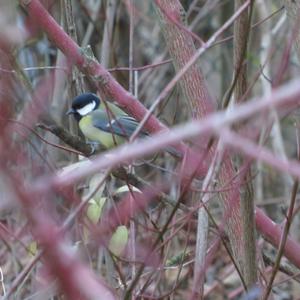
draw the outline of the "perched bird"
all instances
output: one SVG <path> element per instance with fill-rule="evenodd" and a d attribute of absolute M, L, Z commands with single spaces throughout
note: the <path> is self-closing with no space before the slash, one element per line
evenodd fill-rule
<path fill-rule="evenodd" d="M 67 112 L 68 115 L 72 114 L 79 123 L 79 127 L 83 134 L 93 143 L 99 143 L 107 149 L 110 149 L 127 141 L 136 129 L 139 123 L 133 118 L 127 115 L 123 110 L 111 103 L 101 101 L 94 93 L 83 93 L 73 99 L 71 108 Z M 141 131 L 138 137 L 144 137 L 148 135 L 146 131 Z"/>

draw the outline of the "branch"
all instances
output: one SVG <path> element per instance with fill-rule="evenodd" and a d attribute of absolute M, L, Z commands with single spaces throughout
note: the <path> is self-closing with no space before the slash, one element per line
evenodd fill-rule
<path fill-rule="evenodd" d="M 52 120 L 52 124 L 48 125 L 44 124 L 37 124 L 37 127 L 50 132 L 56 136 L 65 143 L 81 153 L 83 156 L 88 157 L 97 153 L 102 152 L 106 149 L 99 144 L 95 146 L 87 143 L 82 139 L 78 136 L 71 135 L 67 130 L 57 124 Z M 140 180 L 132 174 L 128 173 L 124 167 L 121 166 L 116 169 L 112 171 L 112 175 L 119 179 L 124 181 L 131 185 L 136 186 L 141 186 L 142 184 Z"/>
<path fill-rule="evenodd" d="M 18 0 L 27 12 L 29 17 L 47 34 L 49 39 L 53 42 L 80 71 L 94 80 L 98 89 L 106 96 L 106 99 L 115 101 L 130 115 L 134 117 L 138 120 L 142 120 L 147 113 L 147 110 L 136 97 L 126 91 L 112 76 L 102 65 L 98 63 L 89 48 L 82 49 L 66 34 L 53 18 L 46 10 L 38 0 Z M 151 115 L 147 120 L 145 126 L 150 133 L 161 131 L 166 131 L 167 127 L 158 120 L 155 116 Z M 176 148 L 179 152 L 183 154 L 187 151 L 188 147 L 183 144 L 179 144 Z M 204 173 L 205 169 L 202 169 L 202 173 Z"/>
<path fill-rule="evenodd" d="M 93 154 L 93 153 L 95 149 L 93 149 L 92 145 L 87 143 L 78 136 L 73 135 L 69 133 L 66 129 L 56 124 L 47 125 L 43 123 L 38 123 L 36 126 L 39 128 L 52 133 L 53 134 L 58 137 L 65 143 L 78 151 L 84 156 L 88 157 Z M 99 145 L 100 149 L 98 150 L 101 150 L 101 146 Z"/>
<path fill-rule="evenodd" d="M 275 277 L 279 269 L 281 260 L 288 237 L 289 232 L 292 222 L 294 209 L 295 207 L 297 193 L 299 185 L 299 181 L 295 180 L 293 186 L 291 196 L 290 203 L 286 217 L 286 222 L 285 222 L 282 234 L 280 241 L 279 248 L 276 257 L 274 266 L 272 270 L 272 273 L 262 298 L 264 300 L 268 299 L 269 295 L 270 294 Z M 298 160 L 299 158 L 299 147 L 298 149 Z M 299 145 L 299 140 L 298 142 L 298 147 Z"/>
<path fill-rule="evenodd" d="M 240 211 L 242 227 L 241 238 L 243 243 L 242 256 L 242 271 L 247 286 L 247 290 L 249 290 L 257 283 L 256 247 L 255 232 L 255 220 L 253 186 L 252 180 L 247 181 L 245 185 L 240 187 Z M 249 40 L 253 7 L 253 1 L 252 1 L 248 12 L 246 11 L 237 19 L 234 25 L 234 65 L 235 67 L 232 87 L 234 94 L 235 103 L 240 102 L 242 98 L 246 96 L 248 88 L 247 77 L 247 69 L 246 56 Z M 251 160 L 245 164 L 247 164 L 247 171 L 245 175 L 245 179 L 249 179 L 252 177 L 251 172 L 251 165 L 253 161 Z M 235 11 L 246 2 L 245 0 L 235 0 Z M 243 157 L 239 163 L 239 169 L 245 160 Z M 231 93 L 228 93 L 228 97 L 231 98 Z"/>

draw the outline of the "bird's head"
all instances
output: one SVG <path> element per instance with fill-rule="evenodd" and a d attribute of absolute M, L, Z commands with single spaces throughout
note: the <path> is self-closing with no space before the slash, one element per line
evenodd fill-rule
<path fill-rule="evenodd" d="M 83 93 L 73 99 L 71 108 L 67 111 L 67 115 L 73 114 L 75 118 L 79 121 L 82 117 L 88 114 L 99 107 L 100 103 L 100 100 L 95 94 L 91 93 Z"/>

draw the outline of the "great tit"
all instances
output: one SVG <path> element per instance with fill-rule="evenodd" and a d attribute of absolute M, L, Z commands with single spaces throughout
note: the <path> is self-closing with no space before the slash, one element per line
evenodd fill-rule
<path fill-rule="evenodd" d="M 72 114 L 79 123 L 79 127 L 83 134 L 92 142 L 99 143 L 107 149 L 110 149 L 129 140 L 130 137 L 138 126 L 137 120 L 127 115 L 123 110 L 111 103 L 101 101 L 94 93 L 83 93 L 73 99 L 71 108 L 67 112 L 68 115 Z M 141 131 L 138 137 L 144 137 L 148 135 L 146 131 Z"/>

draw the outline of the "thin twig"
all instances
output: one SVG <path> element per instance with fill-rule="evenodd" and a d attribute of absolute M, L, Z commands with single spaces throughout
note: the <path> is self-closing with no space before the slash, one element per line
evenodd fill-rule
<path fill-rule="evenodd" d="M 266 288 L 264 294 L 262 298 L 263 300 L 267 300 L 271 291 L 274 280 L 280 266 L 280 262 L 283 255 L 285 246 L 288 238 L 288 234 L 292 223 L 293 218 L 293 214 L 296 201 L 298 188 L 299 184 L 299 181 L 295 179 L 294 182 L 292 190 L 290 203 L 286 217 L 286 219 L 282 233 L 282 235 L 279 246 L 271 276 Z M 297 150 L 297 154 L 298 162 L 300 159 L 300 149 L 299 134 L 298 129 L 296 126 L 296 132 Z"/>

